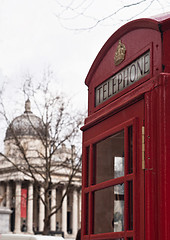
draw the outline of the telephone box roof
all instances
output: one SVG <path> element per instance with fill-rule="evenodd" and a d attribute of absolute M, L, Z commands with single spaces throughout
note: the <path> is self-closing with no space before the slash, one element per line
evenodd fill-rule
<path fill-rule="evenodd" d="M 124 35 L 127 33 L 137 29 L 151 29 L 157 31 L 161 33 L 169 29 L 170 29 L 170 12 L 169 12 L 162 14 L 158 15 L 148 18 L 143 18 L 139 19 L 129 22 L 118 29 L 106 42 L 99 52 L 92 65 L 89 71 L 85 80 L 85 83 L 88 87 L 90 83 L 94 73 L 99 65 L 101 61 L 106 54 L 113 45 L 117 41 Z"/>

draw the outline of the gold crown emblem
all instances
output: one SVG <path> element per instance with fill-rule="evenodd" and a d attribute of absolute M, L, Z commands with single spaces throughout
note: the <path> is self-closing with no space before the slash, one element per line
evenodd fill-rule
<path fill-rule="evenodd" d="M 114 62 L 116 66 L 120 64 L 125 59 L 126 47 L 125 46 L 121 41 L 120 39 L 119 42 L 117 49 L 115 53 L 114 60 Z"/>

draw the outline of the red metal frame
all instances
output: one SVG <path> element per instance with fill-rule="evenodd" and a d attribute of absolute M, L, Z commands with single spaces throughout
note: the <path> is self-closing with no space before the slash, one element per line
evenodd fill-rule
<path fill-rule="evenodd" d="M 170 239 L 170 210 L 169 206 L 170 202 L 170 176 L 169 165 L 170 149 L 169 145 L 170 139 L 170 127 L 169 129 L 170 117 L 169 107 L 170 101 L 170 74 L 162 74 L 157 78 L 158 86 L 154 90 L 149 92 L 145 94 L 146 110 L 145 108 L 146 122 L 146 139 L 145 137 L 146 145 L 146 158 L 145 181 L 148 184 L 145 184 L 145 202 L 146 240 L 155 239 Z"/>
<path fill-rule="evenodd" d="M 143 19 L 134 21 L 125 25 L 112 35 L 103 47 L 96 58 L 87 76 L 86 81 L 89 91 L 89 99 L 88 116 L 83 127 L 83 159 L 82 198 L 82 239 L 112 239 L 124 236 L 124 240 L 128 240 L 133 234 L 133 240 L 170 240 L 170 165 L 169 161 L 170 157 L 170 60 L 170 15 L 164 15 L 150 19 Z M 93 192 L 99 189 L 107 187 L 118 183 L 123 179 L 112 179 L 108 181 L 94 185 L 95 163 L 94 147 L 97 142 L 111 135 L 117 131 L 123 128 L 125 132 L 125 159 L 128 155 L 127 136 L 127 127 L 130 123 L 134 125 L 133 133 L 135 137 L 133 141 L 134 147 L 134 166 L 136 171 L 133 175 L 127 176 L 127 179 L 134 179 L 134 192 L 133 196 L 134 204 L 134 229 L 132 235 L 132 231 L 127 231 L 127 220 L 125 223 L 125 232 L 111 233 L 93 234 Z M 125 67 L 148 49 L 150 49 L 150 74 L 116 95 L 112 97 L 105 102 L 95 107 L 95 88 Z M 125 59 L 119 66 L 114 66 L 113 58 L 119 39 L 126 45 L 127 50 Z M 145 125 L 145 170 L 142 169 L 142 163 L 141 148 L 142 140 L 141 127 Z M 125 219 L 128 218 L 127 206 L 125 209 Z M 127 195 L 128 187 L 126 183 L 125 192 L 125 198 Z M 87 155 L 87 147 L 90 151 Z M 87 178 L 87 171 L 89 171 L 88 175 L 89 181 Z M 127 197 L 124 201 L 128 202 Z M 86 210 L 88 207 L 88 215 Z M 88 232 L 85 231 L 88 227 Z M 127 164 L 125 168 L 127 171 Z"/>
<path fill-rule="evenodd" d="M 136 229 L 142 226 L 141 222 L 145 220 L 143 219 L 144 215 L 144 207 L 141 206 L 144 201 L 144 197 L 142 192 L 144 181 L 144 177 L 143 172 L 141 168 L 142 164 L 141 163 L 139 168 L 136 163 L 137 159 L 141 162 L 141 157 L 139 153 L 141 149 L 141 132 L 139 132 L 143 123 L 144 115 L 144 110 L 143 99 L 130 107 L 126 109 L 126 115 L 124 118 L 121 116 L 122 124 L 119 123 L 119 115 L 115 121 L 113 116 L 111 117 L 109 125 L 107 119 L 106 122 L 107 122 L 105 131 L 101 130 L 95 133 L 92 138 L 88 141 L 84 143 L 84 153 L 90 147 L 90 186 L 87 186 L 87 176 L 89 173 L 87 173 L 87 154 L 84 155 L 83 166 L 84 177 L 83 190 L 82 192 L 83 196 L 83 210 L 84 216 L 88 216 L 88 234 L 86 234 L 87 225 L 87 217 L 85 217 L 86 221 L 82 220 L 82 234 L 84 237 L 84 239 L 114 239 L 118 237 L 131 237 L 138 232 L 128 231 L 127 226 L 128 212 L 127 197 L 125 200 L 125 232 L 117 233 L 96 234 L 95 236 L 93 233 L 93 193 L 98 190 L 121 183 L 123 181 L 125 184 L 125 196 L 127 196 L 128 186 L 128 181 L 133 180 L 134 188 L 133 198 L 134 206 L 134 219 L 138 218 L 136 214 L 135 208 L 142 212 L 143 211 L 141 217 L 143 220 L 140 221 L 138 226 L 136 226 L 137 221 L 134 220 L 134 228 Z M 94 168 L 95 170 L 94 148 L 95 144 L 101 140 L 123 129 L 125 133 L 125 162 L 128 162 L 128 135 L 127 131 L 129 126 L 133 126 L 133 163 L 134 171 L 131 175 L 127 173 L 127 163 L 125 167 L 126 176 L 115 179 L 112 179 L 105 182 L 99 183 L 95 185 L 93 181 L 95 173 Z M 136 175 L 136 171 L 140 172 L 140 174 Z M 140 210 L 137 203 L 141 202 L 140 203 Z M 87 204 L 87 194 L 89 204 Z M 136 193 L 137 189 L 141 192 Z M 87 205 L 89 206 L 87 211 Z M 122 113 L 117 114 L 122 115 Z M 137 175 L 139 177 L 136 179 Z M 143 108 L 143 111 L 140 110 Z"/>

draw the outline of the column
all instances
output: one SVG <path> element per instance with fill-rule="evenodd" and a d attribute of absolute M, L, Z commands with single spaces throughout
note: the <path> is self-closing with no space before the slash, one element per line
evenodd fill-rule
<path fill-rule="evenodd" d="M 52 189 L 51 194 L 51 204 L 52 212 L 56 209 L 54 208 L 53 210 L 53 207 L 56 207 L 56 189 L 54 189 L 56 188 Z M 51 226 L 50 225 L 51 231 L 55 231 L 56 229 L 56 213 L 52 215 L 50 220 L 50 224 Z"/>
<path fill-rule="evenodd" d="M 44 201 L 44 196 L 45 198 L 44 193 L 44 188 L 41 187 L 40 191 L 40 195 L 41 197 L 39 200 L 39 231 L 43 231 L 44 225 L 45 210 L 45 207 L 41 199 L 42 198 Z"/>
<path fill-rule="evenodd" d="M 73 231 L 73 235 L 76 236 L 78 229 L 78 198 L 77 191 L 75 188 L 73 191 L 73 211 L 72 215 L 73 217 L 72 224 L 73 226 L 72 225 Z"/>
<path fill-rule="evenodd" d="M 15 226 L 14 233 L 20 233 L 21 231 L 21 182 L 16 182 L 15 197 Z"/>
<path fill-rule="evenodd" d="M 0 185 L 0 193 L 1 191 L 0 198 L 0 206 L 2 206 L 2 208 L 5 204 L 5 186 L 3 181 Z"/>
<path fill-rule="evenodd" d="M 67 194 L 64 198 L 64 200 L 62 206 L 62 230 L 64 233 L 64 235 L 67 234 Z M 62 192 L 62 197 L 65 193 L 66 191 L 65 187 Z"/>
<path fill-rule="evenodd" d="M 11 206 L 10 204 L 12 203 L 10 203 L 11 195 L 11 190 L 9 182 L 7 182 L 6 191 L 6 207 L 10 209 L 10 205 Z"/>
<path fill-rule="evenodd" d="M 28 188 L 28 207 L 27 211 L 28 209 L 27 214 L 27 232 L 31 234 L 33 233 L 33 184 L 34 183 L 30 182 Z"/>

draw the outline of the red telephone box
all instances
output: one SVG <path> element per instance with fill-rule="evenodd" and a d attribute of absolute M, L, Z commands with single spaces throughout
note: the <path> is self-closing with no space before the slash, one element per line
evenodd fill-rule
<path fill-rule="evenodd" d="M 87 76 L 85 82 L 88 87 L 88 116 L 83 127 L 83 172 L 82 195 L 82 239 L 147 240 L 170 240 L 170 234 L 170 13 L 149 19 L 141 19 L 130 22 L 118 29 L 108 40 L 98 54 Z"/>

